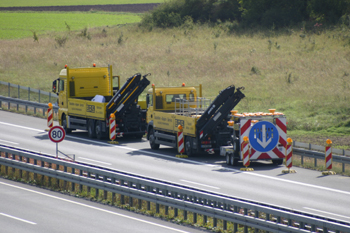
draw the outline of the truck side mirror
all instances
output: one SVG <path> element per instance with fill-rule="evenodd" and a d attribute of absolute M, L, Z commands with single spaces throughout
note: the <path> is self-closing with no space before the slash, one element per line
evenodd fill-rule
<path fill-rule="evenodd" d="M 56 93 L 57 89 L 57 79 L 53 81 L 52 88 L 52 92 Z"/>

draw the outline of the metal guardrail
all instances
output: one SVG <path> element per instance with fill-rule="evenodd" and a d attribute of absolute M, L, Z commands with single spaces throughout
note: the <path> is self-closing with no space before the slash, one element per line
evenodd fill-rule
<path fill-rule="evenodd" d="M 52 94 L 51 92 L 48 92 L 37 89 L 32 88 L 6 82 L 0 81 L 0 85 L 3 85 L 7 86 L 7 96 L 10 97 L 12 96 L 10 95 L 17 95 L 16 97 L 19 99 L 24 99 L 20 97 L 22 96 L 23 98 L 23 93 L 21 96 L 21 90 L 23 90 L 27 91 L 27 96 L 28 96 L 27 100 L 30 101 L 31 97 L 31 93 L 37 93 L 38 95 L 38 102 L 40 103 L 42 98 L 41 97 L 42 95 L 47 96 L 48 96 L 48 102 L 55 101 L 57 100 L 57 96 Z M 13 89 L 17 89 L 17 93 L 13 91 L 11 91 L 11 87 Z M 5 96 L 5 94 L 2 95 Z"/>
<path fill-rule="evenodd" d="M 308 143 L 299 142 L 293 141 L 293 148 L 297 147 L 298 148 L 303 148 L 312 151 L 325 151 L 325 146 L 316 145 Z M 332 154 L 334 154 L 346 156 L 350 156 L 350 151 L 342 149 L 340 149 L 332 148 Z"/>
<path fill-rule="evenodd" d="M 39 103 L 30 101 L 13 98 L 8 97 L 0 96 L 0 107 L 1 109 L 3 105 L 3 101 L 7 103 L 7 108 L 10 109 L 12 105 L 16 105 L 17 112 L 18 110 L 19 112 L 19 107 L 22 106 L 24 106 L 25 112 L 27 113 L 29 108 L 33 108 L 34 112 L 35 115 L 37 110 L 38 109 L 42 109 L 43 116 L 45 116 L 45 112 L 46 114 L 48 108 L 48 104 Z M 58 113 L 58 106 L 53 106 L 53 109 L 54 113 Z"/>
<path fill-rule="evenodd" d="M 212 218 L 215 226 L 218 219 L 223 220 L 223 229 L 227 228 L 227 222 L 232 222 L 235 233 L 239 224 L 244 226 L 244 232 L 248 232 L 248 227 L 262 230 L 270 232 L 313 232 L 321 230 L 324 232 L 334 231 L 335 232 L 350 232 L 350 223 L 318 216 L 284 208 L 237 198 L 170 183 L 165 181 L 152 179 L 110 169 L 73 162 L 69 162 L 54 158 L 50 155 L 42 154 L 17 148 L 0 145 L 0 165 L 4 166 L 7 172 L 9 167 L 36 174 L 57 179 L 72 183 L 72 192 L 76 184 L 80 185 L 80 190 L 84 186 L 98 190 L 103 190 L 107 196 L 106 192 L 116 193 L 122 195 L 122 204 L 124 204 L 124 196 L 129 197 L 129 205 L 133 207 L 133 198 L 146 201 L 148 207 L 150 202 L 156 204 L 157 213 L 159 210 L 159 206 L 172 207 L 176 210 L 180 209 L 184 211 L 184 218 L 187 218 L 187 212 L 193 212 L 193 222 L 197 223 L 197 214 Z M 139 201 L 139 207 L 141 210 L 141 205 Z"/>
<path fill-rule="evenodd" d="M 323 160 L 325 160 L 325 152 L 322 152 L 310 150 L 299 148 L 293 148 L 293 152 L 297 152 L 301 157 L 301 164 L 303 164 L 303 158 L 304 156 L 314 158 L 314 166 L 317 167 L 317 161 L 318 159 Z M 332 155 L 332 161 L 337 163 L 341 163 L 342 165 L 342 172 L 345 172 L 345 164 L 350 164 L 350 157 L 346 156 L 334 155 Z"/>

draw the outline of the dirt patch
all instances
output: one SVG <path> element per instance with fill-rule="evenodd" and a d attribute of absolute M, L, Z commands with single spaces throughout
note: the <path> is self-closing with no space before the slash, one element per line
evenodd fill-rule
<path fill-rule="evenodd" d="M 91 5 L 69 6 L 59 6 L 25 7 L 0 7 L 0 11 L 84 11 L 99 11 L 118 12 L 122 12 L 141 13 L 149 11 L 159 5 L 158 3 L 151 3 L 149 4 L 132 4 L 110 5 Z"/>

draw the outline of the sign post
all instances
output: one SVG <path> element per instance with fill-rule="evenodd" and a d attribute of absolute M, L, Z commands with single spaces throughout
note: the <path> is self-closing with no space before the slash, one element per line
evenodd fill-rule
<path fill-rule="evenodd" d="M 60 126 L 53 126 L 49 131 L 49 137 L 52 142 L 56 143 L 56 158 L 58 158 L 58 143 L 64 140 L 66 133 L 64 129 Z"/>

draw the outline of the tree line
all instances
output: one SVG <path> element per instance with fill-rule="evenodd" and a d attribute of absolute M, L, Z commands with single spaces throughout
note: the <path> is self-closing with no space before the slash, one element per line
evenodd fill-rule
<path fill-rule="evenodd" d="M 350 18 L 350 0 L 170 0 L 161 4 L 143 17 L 141 25 L 146 25 L 165 28 L 168 27 L 178 27 L 190 20 L 196 23 L 203 23 L 231 22 L 235 21 L 244 27 L 260 26 L 265 27 L 277 27 L 275 28 L 294 26 L 304 22 L 314 22 L 328 24 L 336 24 L 340 22 L 349 24 Z"/>

